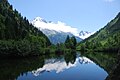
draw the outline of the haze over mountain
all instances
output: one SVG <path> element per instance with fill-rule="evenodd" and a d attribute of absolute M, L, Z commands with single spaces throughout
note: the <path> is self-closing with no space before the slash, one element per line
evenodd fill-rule
<path fill-rule="evenodd" d="M 82 31 L 81 30 L 80 34 L 77 28 L 74 28 L 65 24 L 65 23 L 59 21 L 56 23 L 55 23 L 51 21 L 47 21 L 44 19 L 40 17 L 36 17 L 34 20 L 30 21 L 33 25 L 39 29 L 45 34 L 47 35 L 51 42 L 55 44 L 59 43 L 63 43 L 65 40 L 68 34 L 70 37 L 75 36 L 76 36 L 77 42 L 80 42 L 81 40 L 86 38 L 90 36 L 91 34 L 91 32 L 84 31 L 86 32 Z"/>

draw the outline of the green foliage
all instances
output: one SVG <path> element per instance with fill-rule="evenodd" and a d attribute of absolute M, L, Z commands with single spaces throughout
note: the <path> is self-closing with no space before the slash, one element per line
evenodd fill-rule
<path fill-rule="evenodd" d="M 114 19 L 110 22 L 103 28 L 98 31 L 93 35 L 81 42 L 77 47 L 78 50 L 83 50 L 81 49 L 86 50 L 88 50 L 101 51 L 117 52 L 118 52 L 118 51 L 120 48 L 120 13 L 114 18 L 116 19 Z M 84 44 L 84 48 L 82 48 L 83 46 Z"/>
<path fill-rule="evenodd" d="M 68 35 L 65 41 L 65 45 L 67 49 L 68 48 L 70 47 L 70 39 L 69 35 Z"/>
<path fill-rule="evenodd" d="M 75 36 L 73 36 L 71 37 L 72 49 L 75 49 L 76 47 L 77 42 Z"/>
<path fill-rule="evenodd" d="M 76 57 L 76 51 L 72 50 L 66 50 L 65 54 L 66 53 L 65 55 L 64 53 L 65 59 L 65 60 L 67 64 L 68 65 L 70 61 L 73 65 L 74 64 Z"/>
<path fill-rule="evenodd" d="M 71 49 L 76 49 L 76 46 L 77 42 L 75 37 L 74 36 L 70 38 L 68 35 L 65 41 L 65 44 L 66 48 Z"/>
<path fill-rule="evenodd" d="M 0 51 L 1 49 L 0 54 L 8 54 L 21 55 L 26 56 L 24 55 L 28 55 L 30 54 L 31 56 L 31 53 L 35 53 L 35 55 L 37 54 L 39 55 L 41 53 L 40 50 L 42 51 L 44 47 L 45 48 L 51 45 L 51 43 L 45 34 L 44 34 L 39 30 L 36 28 L 31 24 L 29 22 L 26 17 L 23 18 L 20 13 L 19 14 L 17 10 L 13 10 L 13 9 L 12 5 L 9 4 L 7 0 L 0 0 Z"/>
<path fill-rule="evenodd" d="M 96 52 L 94 53 L 93 51 L 92 53 L 91 52 L 87 53 L 86 53 L 82 55 L 86 56 L 96 63 L 98 65 L 105 69 L 109 74 L 112 69 L 116 64 L 117 59 L 115 58 L 117 57 L 114 53 L 110 54 L 109 53 L 105 53 L 101 52 L 103 53 L 99 52 L 100 53 Z"/>
<path fill-rule="evenodd" d="M 41 44 L 37 44 L 33 42 L 26 40 L 13 41 L 15 40 L 4 41 L 6 40 L 2 41 L 4 40 L 0 41 L 0 53 L 1 55 L 16 56 L 22 56 L 35 55 L 39 55 L 43 54 L 41 51 L 42 49 L 40 45 Z"/>

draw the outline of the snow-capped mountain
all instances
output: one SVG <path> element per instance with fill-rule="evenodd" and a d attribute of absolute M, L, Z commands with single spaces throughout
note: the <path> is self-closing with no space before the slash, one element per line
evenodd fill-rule
<path fill-rule="evenodd" d="M 80 34 L 77 28 L 74 28 L 65 24 L 65 23 L 59 21 L 56 23 L 55 23 L 51 21 L 47 21 L 44 19 L 40 17 L 37 17 L 33 20 L 29 22 L 31 23 L 36 27 L 42 31 L 50 40 L 53 44 L 62 43 L 64 43 L 68 34 L 70 37 L 75 36 L 76 36 L 77 42 L 79 42 L 84 39 L 88 37 L 93 34 L 93 33 L 86 31 L 80 31 Z"/>
<path fill-rule="evenodd" d="M 36 25 L 34 24 L 37 22 L 42 22 L 47 23 L 47 21 L 40 17 L 36 17 L 32 22 L 31 20 L 32 24 Z"/>
<path fill-rule="evenodd" d="M 90 33 L 92 32 L 84 31 L 80 31 L 79 36 L 79 37 L 83 39 L 87 38 L 93 34 L 94 34 L 94 32 Z"/>
<path fill-rule="evenodd" d="M 79 42 L 83 39 L 80 38 L 78 33 L 76 32 L 78 32 L 76 28 L 72 28 L 71 26 L 68 26 L 64 23 L 59 21 L 56 23 L 55 23 L 51 21 L 47 21 L 40 17 L 36 17 L 33 21 L 30 21 L 33 25 L 39 29 L 47 36 L 48 36 L 48 37 L 53 44 L 62 43 L 64 43 L 68 34 L 70 37 L 75 36 L 76 36 L 77 42 Z"/>
<path fill-rule="evenodd" d="M 78 33 L 78 32 L 77 28 L 74 28 L 65 24 L 65 23 L 59 21 L 56 23 L 55 23 L 51 21 L 47 21 L 40 17 L 36 17 L 33 21 L 30 21 L 34 26 L 41 29 L 45 29 L 54 30 L 58 32 L 69 32 L 75 35 L 76 36 L 80 35 Z"/>

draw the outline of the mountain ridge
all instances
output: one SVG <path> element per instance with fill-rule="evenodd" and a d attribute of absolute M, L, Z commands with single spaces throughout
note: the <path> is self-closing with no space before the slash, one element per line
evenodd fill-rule
<path fill-rule="evenodd" d="M 44 19 L 40 17 L 36 17 L 35 19 L 34 17 L 34 20 L 29 21 L 36 27 L 40 30 L 45 34 L 46 34 L 46 35 L 50 40 L 53 44 L 62 43 L 64 43 L 66 38 L 67 38 L 67 35 L 71 36 L 69 37 L 75 36 L 77 40 L 77 42 L 79 42 L 88 37 L 92 34 L 92 33 L 85 31 L 86 32 L 82 31 L 81 30 L 82 33 L 80 34 L 85 34 L 83 35 L 79 35 L 80 33 L 77 33 L 77 32 L 76 28 L 72 28 L 72 27 L 66 25 L 65 23 L 57 21 L 59 22 L 57 23 L 55 23 L 51 21 L 47 21 Z M 68 32 L 67 30 L 68 28 Z"/>

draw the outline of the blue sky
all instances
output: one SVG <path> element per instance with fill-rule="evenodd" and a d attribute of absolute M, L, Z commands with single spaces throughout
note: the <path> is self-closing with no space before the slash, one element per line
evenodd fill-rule
<path fill-rule="evenodd" d="M 78 28 L 79 31 L 84 30 L 84 31 L 88 31 L 92 32 L 98 30 L 103 27 L 118 14 L 119 11 L 120 13 L 120 0 L 8 0 L 13 6 L 15 8 L 23 15 L 21 16 L 25 16 L 28 18 L 26 19 L 32 20 L 36 17 L 39 16 L 43 18 L 48 21 L 52 21 L 54 22 L 61 21 L 67 24 L 68 25 L 73 27 Z"/>

